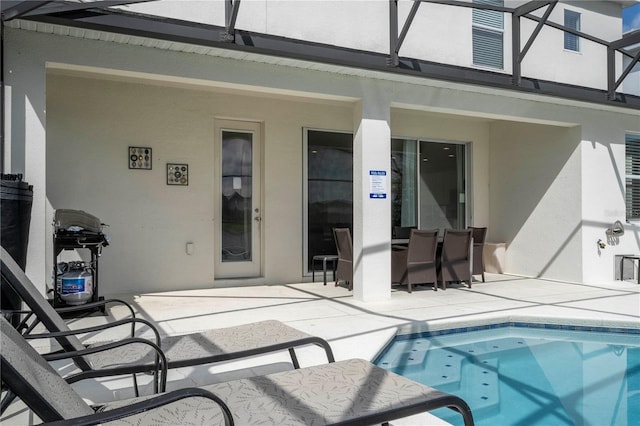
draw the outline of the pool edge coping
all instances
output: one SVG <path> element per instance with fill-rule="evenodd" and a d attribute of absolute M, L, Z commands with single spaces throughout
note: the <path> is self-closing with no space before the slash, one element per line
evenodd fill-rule
<path fill-rule="evenodd" d="M 458 333 L 468 331 L 474 331 L 492 327 L 505 327 L 510 325 L 535 328 L 545 328 L 559 330 L 577 330 L 636 334 L 640 335 L 640 317 L 636 321 L 619 319 L 611 320 L 553 316 L 520 315 L 499 315 L 467 317 L 459 320 L 414 321 L 413 323 L 398 326 L 394 334 L 382 344 L 371 359 L 374 360 L 378 359 L 392 341 L 400 336 L 421 335 L 438 335 Z"/>

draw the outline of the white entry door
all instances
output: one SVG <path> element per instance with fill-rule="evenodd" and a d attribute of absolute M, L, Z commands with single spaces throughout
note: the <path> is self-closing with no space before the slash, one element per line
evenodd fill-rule
<path fill-rule="evenodd" d="M 217 222 L 216 229 L 215 278 L 232 278 L 257 277 L 261 275 L 262 212 L 261 207 L 261 136 L 259 123 L 251 122 L 220 120 L 216 122 L 215 130 L 216 136 L 216 160 L 215 175 Z"/>

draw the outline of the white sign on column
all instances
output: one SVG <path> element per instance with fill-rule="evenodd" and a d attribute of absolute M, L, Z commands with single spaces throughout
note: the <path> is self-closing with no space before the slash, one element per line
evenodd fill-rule
<path fill-rule="evenodd" d="M 382 170 L 369 170 L 370 182 L 370 198 L 381 199 L 387 198 L 387 194 L 386 190 L 387 186 L 387 172 Z"/>

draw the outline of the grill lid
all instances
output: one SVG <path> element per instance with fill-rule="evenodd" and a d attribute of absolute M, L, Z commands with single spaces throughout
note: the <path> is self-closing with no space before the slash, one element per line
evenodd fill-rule
<path fill-rule="evenodd" d="M 101 233 L 103 225 L 98 218 L 88 213 L 81 210 L 63 209 L 56 209 L 54 217 L 54 226 L 57 231 L 61 230 L 75 232 L 80 232 L 85 231 L 97 233 Z"/>

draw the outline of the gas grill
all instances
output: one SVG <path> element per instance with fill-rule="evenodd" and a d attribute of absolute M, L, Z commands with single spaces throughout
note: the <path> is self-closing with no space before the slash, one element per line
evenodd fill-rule
<path fill-rule="evenodd" d="M 102 231 L 105 225 L 95 216 L 80 210 L 57 209 L 54 216 L 54 233 L 53 237 L 54 257 L 54 269 L 53 298 L 52 302 L 54 307 L 63 307 L 69 305 L 77 305 L 90 302 L 96 302 L 104 298 L 99 297 L 98 268 L 98 260 L 102 253 L 102 249 L 109 245 L 108 238 Z M 83 249 L 89 250 L 91 259 L 86 268 L 90 275 L 92 286 L 92 292 L 85 300 L 71 301 L 72 292 L 67 292 L 68 288 L 63 289 L 61 282 L 65 271 L 60 268 L 58 258 L 61 252 L 65 250 L 76 250 Z"/>

